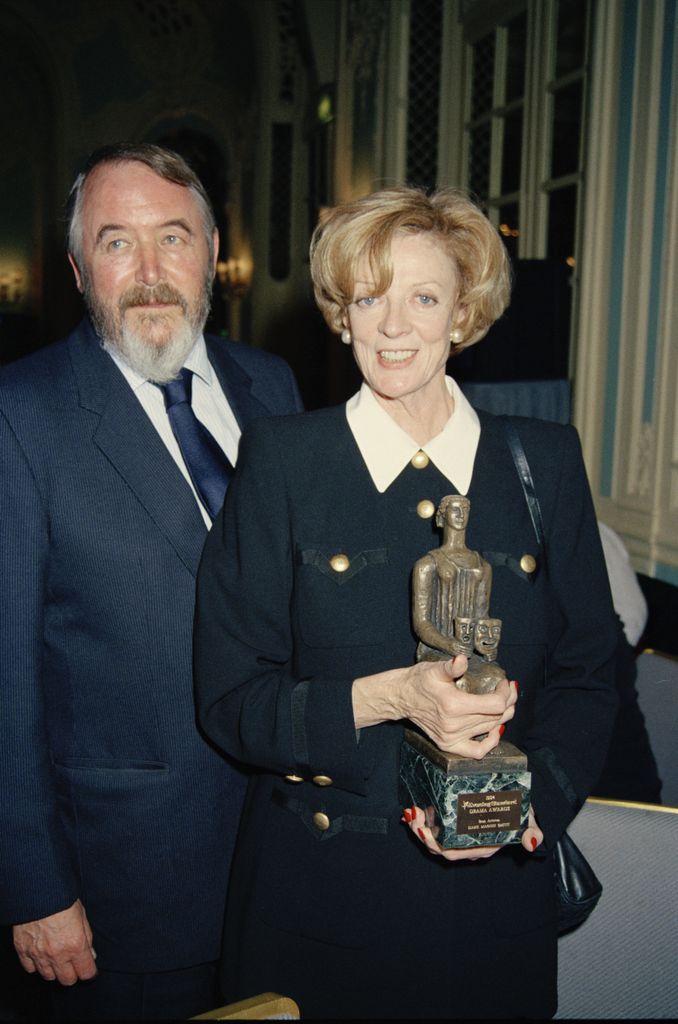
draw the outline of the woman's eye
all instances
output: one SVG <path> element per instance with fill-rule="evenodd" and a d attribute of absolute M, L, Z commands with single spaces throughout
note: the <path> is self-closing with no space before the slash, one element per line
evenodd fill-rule
<path fill-rule="evenodd" d="M 417 296 L 418 302 L 423 305 L 432 305 L 437 301 L 431 296 L 426 294 L 422 294 Z"/>
<path fill-rule="evenodd" d="M 376 296 L 364 296 L 366 297 L 359 298 L 356 302 L 357 305 L 362 306 L 371 307 L 376 301 Z"/>

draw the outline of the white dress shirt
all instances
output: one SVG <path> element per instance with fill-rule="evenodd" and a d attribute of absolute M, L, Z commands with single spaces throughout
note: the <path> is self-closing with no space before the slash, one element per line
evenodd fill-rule
<path fill-rule="evenodd" d="M 241 431 L 215 372 L 210 364 L 204 339 L 202 334 L 184 362 L 184 367 L 193 372 L 191 405 L 196 416 L 209 431 L 225 453 L 233 466 L 236 462 Z M 124 363 L 116 353 L 108 351 L 122 373 L 190 486 L 208 529 L 212 522 L 194 487 L 170 423 L 165 406 L 164 397 L 160 387 L 143 377 Z"/>
<path fill-rule="evenodd" d="M 368 470 L 378 491 L 383 494 L 419 450 L 423 451 L 460 494 L 467 495 L 470 486 L 480 434 L 480 424 L 477 414 L 452 378 L 446 375 L 445 381 L 454 403 L 454 410 L 441 432 L 423 446 L 415 441 L 395 421 L 377 400 L 368 385 L 364 382 L 359 392 L 348 401 L 346 407 L 347 420 Z"/>

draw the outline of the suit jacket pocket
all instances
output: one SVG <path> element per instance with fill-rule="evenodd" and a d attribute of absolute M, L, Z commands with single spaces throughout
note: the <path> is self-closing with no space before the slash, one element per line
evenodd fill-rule
<path fill-rule="evenodd" d="M 58 757 L 53 759 L 56 766 L 73 770 L 118 771 L 169 771 L 169 765 L 163 762 L 139 759 L 72 757 Z"/>
<path fill-rule="evenodd" d="M 338 544 L 333 546 L 298 546 L 296 560 L 295 599 L 301 637 L 308 646 L 325 648 L 336 647 L 370 646 L 382 642 L 382 632 L 379 627 L 378 612 L 383 605 L 386 584 L 385 571 L 388 561 L 387 548 L 373 548 L 354 551 Z"/>
<path fill-rule="evenodd" d="M 361 829 L 359 816 L 351 816 L 351 826 L 321 832 L 311 826 L 305 815 L 285 799 L 277 800 L 275 789 L 267 816 L 265 835 L 258 867 L 255 904 L 260 917 L 275 928 L 334 945 L 350 948 L 363 948 L 378 939 L 380 931 L 381 866 L 388 855 L 388 829 L 385 819 L 365 818 L 365 830 Z M 332 915 L 327 908 L 345 906 L 347 894 L 360 893 L 360 899 L 351 904 L 350 911 Z M 384 821 L 383 827 L 374 823 Z"/>

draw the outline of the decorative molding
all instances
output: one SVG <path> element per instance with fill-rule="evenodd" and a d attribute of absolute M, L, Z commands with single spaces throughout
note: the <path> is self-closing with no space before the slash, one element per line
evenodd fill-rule
<path fill-rule="evenodd" d="M 580 433 L 587 467 L 595 495 L 601 492 L 603 417 L 607 380 L 607 367 L 610 342 L 610 255 L 613 249 L 614 171 L 617 139 L 615 115 L 619 101 L 619 57 L 621 42 L 621 5 L 615 0 L 601 0 L 594 7 L 593 43 L 591 57 L 588 131 L 586 141 L 585 188 L 577 321 L 574 333 L 577 343 L 574 382 L 574 421 Z"/>
<path fill-rule="evenodd" d="M 655 448 L 656 441 L 654 428 L 651 423 L 645 422 L 641 424 L 636 440 L 637 450 L 635 461 L 636 470 L 633 485 L 629 487 L 629 493 L 645 498 L 652 494 L 652 488 Z"/>

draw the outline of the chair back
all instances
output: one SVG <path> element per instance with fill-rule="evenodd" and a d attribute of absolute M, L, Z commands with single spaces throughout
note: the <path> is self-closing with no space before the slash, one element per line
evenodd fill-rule
<path fill-rule="evenodd" d="M 210 1011 L 191 1018 L 191 1020 L 213 1020 L 217 1021 L 232 1020 L 300 1020 L 300 1011 L 298 1005 L 293 999 L 275 993 L 267 992 L 247 999 L 225 1005 Z"/>
<path fill-rule="evenodd" d="M 559 1005 L 556 1019 L 678 1019 L 678 809 L 591 799 L 586 803 L 568 831 L 591 864 L 604 888 L 599 904 L 584 924 L 559 939 Z"/>
<path fill-rule="evenodd" d="M 678 659 L 650 651 L 645 651 L 636 658 L 637 674 L 636 685 L 639 705 L 645 719 L 645 723 L 651 746 L 657 765 L 657 770 L 662 783 L 661 800 L 663 805 L 678 807 L 678 759 L 676 755 L 676 725 L 678 721 Z M 678 865 L 678 851 L 675 859 Z"/>

